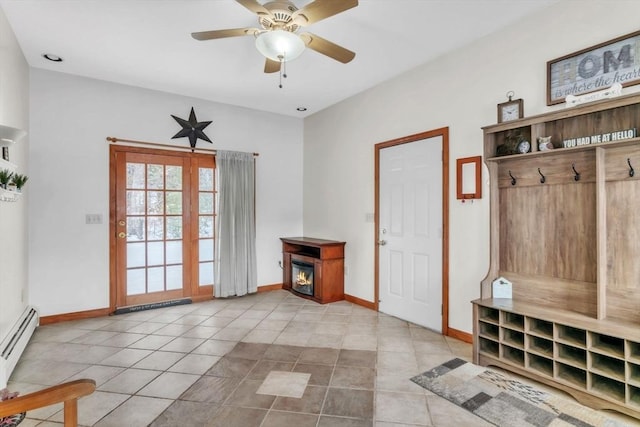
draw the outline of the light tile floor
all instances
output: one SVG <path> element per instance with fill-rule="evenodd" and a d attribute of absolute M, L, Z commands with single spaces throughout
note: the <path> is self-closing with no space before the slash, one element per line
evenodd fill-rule
<path fill-rule="evenodd" d="M 106 426 L 217 425 L 225 419 L 225 426 L 302 427 L 374 426 L 379 427 L 424 426 L 485 426 L 489 424 L 411 382 L 409 378 L 455 357 L 471 360 L 471 345 L 397 319 L 344 301 L 322 306 L 284 291 L 272 291 L 231 299 L 223 299 L 107 317 L 48 325 L 38 328 L 11 377 L 9 388 L 24 394 L 72 379 L 91 378 L 97 382 L 97 391 L 79 401 L 79 421 L 82 426 Z M 255 394 L 262 386 L 279 388 L 282 383 L 269 383 L 265 380 L 271 372 L 286 372 L 293 381 L 306 384 L 302 398 Z M 22 426 L 61 426 L 63 417 L 61 404 L 29 412 Z M 192 414 L 189 420 L 171 419 L 171 414 Z M 228 399 L 236 400 L 243 410 L 225 403 Z"/>

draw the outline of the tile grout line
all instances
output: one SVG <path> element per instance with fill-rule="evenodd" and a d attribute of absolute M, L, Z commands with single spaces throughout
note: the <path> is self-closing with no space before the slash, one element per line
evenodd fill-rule
<path fill-rule="evenodd" d="M 338 358 L 336 358 L 336 360 L 333 366 L 325 392 L 322 404 L 320 408 L 318 419 L 317 424 L 316 422 L 316 427 L 318 427 L 320 422 L 329 392 L 334 373 L 335 373 L 335 369 L 339 355 L 338 353 Z"/>

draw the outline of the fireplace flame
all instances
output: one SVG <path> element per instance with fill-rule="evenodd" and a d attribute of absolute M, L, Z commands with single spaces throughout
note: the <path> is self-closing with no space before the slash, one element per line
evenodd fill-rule
<path fill-rule="evenodd" d="M 298 273 L 296 277 L 296 284 L 299 286 L 311 285 L 311 281 L 307 278 L 306 273 L 302 271 Z"/>

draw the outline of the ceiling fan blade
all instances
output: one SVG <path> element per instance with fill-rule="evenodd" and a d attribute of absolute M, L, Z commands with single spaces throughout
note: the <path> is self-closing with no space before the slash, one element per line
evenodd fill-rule
<path fill-rule="evenodd" d="M 256 32 L 261 31 L 255 28 L 239 28 L 235 29 L 215 30 L 209 31 L 195 32 L 191 33 L 192 37 L 197 40 L 202 40 L 200 41 L 215 39 L 232 37 L 241 36 L 252 35 Z"/>
<path fill-rule="evenodd" d="M 270 15 L 271 13 L 259 3 L 255 0 L 236 0 L 236 2 L 240 4 L 249 10 L 258 15 Z"/>
<path fill-rule="evenodd" d="M 274 73 L 280 71 L 281 66 L 281 62 L 277 61 L 274 61 L 270 59 L 266 58 L 266 60 L 264 70 L 265 73 Z"/>
<path fill-rule="evenodd" d="M 307 47 L 320 53 L 330 57 L 342 63 L 348 63 L 355 57 L 355 53 L 345 48 L 311 33 L 301 33 L 300 36 Z"/>
<path fill-rule="evenodd" d="M 292 15 L 292 20 L 297 24 L 301 26 L 305 26 L 319 21 L 335 15 L 357 6 L 358 6 L 358 0 L 315 0 L 315 1 L 296 11 Z"/>

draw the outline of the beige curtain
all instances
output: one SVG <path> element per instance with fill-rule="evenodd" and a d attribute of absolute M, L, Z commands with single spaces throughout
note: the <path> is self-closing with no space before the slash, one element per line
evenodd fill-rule
<path fill-rule="evenodd" d="M 216 165 L 219 175 L 219 203 L 217 227 L 217 236 L 215 297 L 240 296 L 257 291 L 256 255 L 255 244 L 255 198 L 254 159 L 252 154 L 239 152 L 217 150 L 216 159 Z"/>

